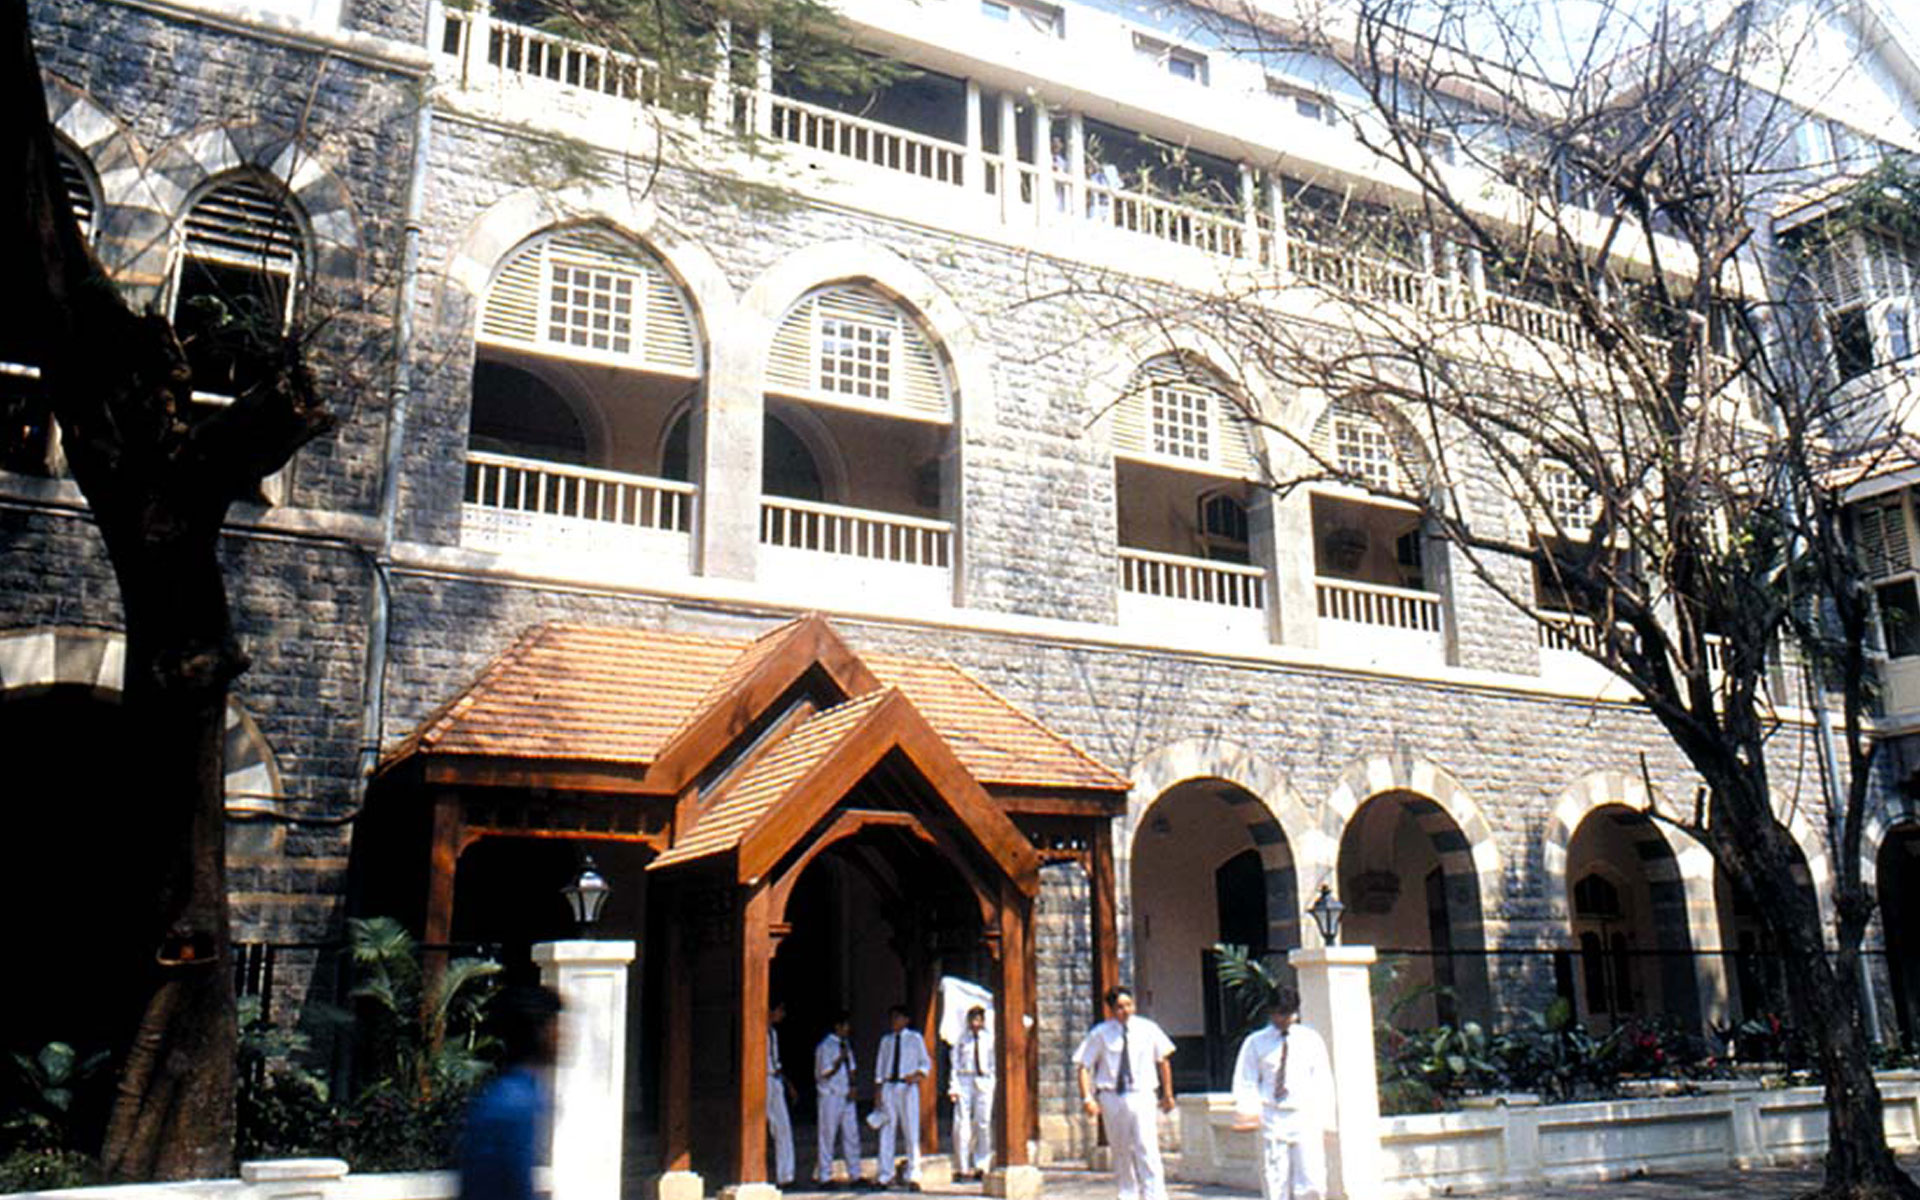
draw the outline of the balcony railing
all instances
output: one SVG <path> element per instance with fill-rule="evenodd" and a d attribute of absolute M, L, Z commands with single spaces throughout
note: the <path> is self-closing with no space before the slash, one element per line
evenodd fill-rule
<path fill-rule="evenodd" d="M 1554 307 L 1494 292 L 1487 292 L 1482 298 L 1482 312 L 1489 323 L 1530 338 L 1544 340 L 1574 349 L 1585 349 L 1589 343 L 1584 329 L 1574 315 Z"/>
<path fill-rule="evenodd" d="M 823 152 L 885 170 L 917 176 L 937 183 L 965 186 L 965 146 L 781 96 L 756 96 L 755 102 L 768 106 L 768 135 L 779 142 Z"/>
<path fill-rule="evenodd" d="M 1538 624 L 1540 647 L 1545 650 L 1558 651 L 1574 654 L 1598 654 L 1602 652 L 1602 632 L 1592 619 L 1578 614 L 1549 614 L 1550 623 Z"/>
<path fill-rule="evenodd" d="M 1265 608 L 1265 571 L 1257 567 L 1122 547 L 1118 551 L 1119 587 L 1125 592 L 1161 598 L 1247 609 Z"/>
<path fill-rule="evenodd" d="M 947 568 L 951 560 L 952 525 L 948 522 L 780 497 L 768 497 L 763 500 L 760 539 L 764 545 L 912 566 Z"/>
<path fill-rule="evenodd" d="M 1435 593 L 1348 580 L 1316 578 L 1317 611 L 1320 618 L 1438 635 L 1442 630 L 1441 598 Z"/>
<path fill-rule="evenodd" d="M 492 20 L 478 10 L 444 9 L 445 23 L 441 39 L 442 53 L 463 59 L 471 73 L 489 67 L 497 80 L 523 78 L 562 84 L 628 100 L 652 100 L 655 92 L 652 65 L 587 42 L 556 36 L 530 27 Z M 475 46 L 476 37 L 485 44 Z"/>
<path fill-rule="evenodd" d="M 1085 189 L 1088 220 L 1124 231 L 1194 248 L 1229 258 L 1247 258 L 1249 250 L 1247 224 L 1240 214 L 1182 204 L 1143 193 L 1088 183 Z"/>
<path fill-rule="evenodd" d="M 1450 282 L 1407 265 L 1391 264 L 1345 249 L 1296 238 L 1287 240 L 1287 269 L 1304 281 L 1336 292 L 1362 296 L 1416 308 L 1450 303 L 1457 290 Z"/>
<path fill-rule="evenodd" d="M 465 503 L 483 509 L 680 533 L 690 532 L 696 488 L 693 484 L 476 451 L 467 454 Z"/>

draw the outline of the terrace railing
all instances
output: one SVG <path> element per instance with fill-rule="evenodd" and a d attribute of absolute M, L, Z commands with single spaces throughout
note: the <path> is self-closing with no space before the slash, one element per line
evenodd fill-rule
<path fill-rule="evenodd" d="M 1265 607 L 1265 571 L 1258 567 L 1122 547 L 1117 551 L 1120 588 L 1125 592 L 1173 600 L 1257 610 Z"/>
<path fill-rule="evenodd" d="M 1443 628 L 1440 596 L 1434 593 L 1349 580 L 1320 577 L 1316 579 L 1317 611 L 1320 618 L 1432 634 L 1439 634 Z"/>
<path fill-rule="evenodd" d="M 947 568 L 951 561 L 952 524 L 948 522 L 781 497 L 763 499 L 760 540 L 763 545 L 913 566 Z"/>
<path fill-rule="evenodd" d="M 696 488 L 693 484 L 472 450 L 467 457 L 465 502 L 469 507 L 487 511 L 681 533 L 690 532 Z"/>

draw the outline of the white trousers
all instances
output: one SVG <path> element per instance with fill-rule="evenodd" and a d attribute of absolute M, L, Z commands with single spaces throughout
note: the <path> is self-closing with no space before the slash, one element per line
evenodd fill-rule
<path fill-rule="evenodd" d="M 1262 1137 L 1262 1184 L 1263 1200 L 1323 1200 L 1326 1189 L 1325 1137 L 1318 1128 L 1301 1128 L 1291 1120 L 1278 1129 L 1273 1122 L 1263 1120 Z"/>
<path fill-rule="evenodd" d="M 955 1080 L 956 1098 L 953 1113 L 953 1141 L 956 1169 L 961 1172 L 984 1172 L 990 1164 L 993 1146 L 992 1123 L 996 1080 L 991 1075 L 960 1075 Z"/>
<path fill-rule="evenodd" d="M 859 1179 L 861 1147 L 856 1106 L 851 1096 L 844 1090 L 831 1090 L 822 1086 L 818 1093 L 817 1117 L 818 1121 L 816 1180 L 822 1183 L 831 1182 L 837 1142 L 840 1156 L 846 1162 L 848 1178 L 853 1181 Z"/>
<path fill-rule="evenodd" d="M 1118 1200 L 1166 1200 L 1165 1176 L 1158 1141 L 1158 1106 L 1154 1092 L 1138 1090 L 1126 1093 L 1101 1092 L 1099 1098 L 1115 1171 Z"/>
<path fill-rule="evenodd" d="M 879 1132 L 878 1163 L 878 1179 L 881 1184 L 892 1183 L 895 1178 L 896 1138 L 904 1141 L 898 1152 L 906 1156 L 907 1164 L 903 1179 L 907 1182 L 919 1182 L 921 1175 L 919 1138 L 920 1092 L 918 1085 L 908 1082 L 881 1084 L 879 1102 L 888 1119 Z"/>
<path fill-rule="evenodd" d="M 793 1183 L 795 1176 L 795 1156 L 793 1135 L 784 1082 L 780 1077 L 770 1075 L 767 1081 L 766 1116 L 775 1166 L 774 1174 L 776 1183 L 782 1186 Z"/>

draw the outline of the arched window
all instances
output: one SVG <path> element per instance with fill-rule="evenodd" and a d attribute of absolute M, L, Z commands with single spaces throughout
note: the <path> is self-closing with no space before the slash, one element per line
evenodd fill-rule
<path fill-rule="evenodd" d="M 188 353 L 196 396 L 216 400 L 236 397 L 261 381 L 291 323 L 303 266 L 303 236 L 285 197 L 251 176 L 230 176 L 205 191 L 190 207 L 181 230 L 169 288 L 169 308 L 177 333 Z"/>
<path fill-rule="evenodd" d="M 1198 361 L 1181 354 L 1165 354 L 1146 362 L 1137 373 L 1114 410 L 1113 438 L 1116 453 L 1191 469 L 1248 477 L 1255 473 L 1255 457 L 1248 421 L 1218 375 Z"/>
<path fill-rule="evenodd" d="M 101 205 L 97 181 L 80 152 L 62 141 L 56 148 L 59 167 L 66 194 L 76 221 L 85 237 L 91 242 L 97 234 L 97 217 Z"/>
<path fill-rule="evenodd" d="M 927 421 L 951 421 L 953 390 L 944 358 L 919 321 L 901 303 L 867 285 L 845 284 L 817 289 L 798 302 L 783 319 L 769 352 L 768 390 L 794 398 Z"/>
<path fill-rule="evenodd" d="M 500 269 L 488 293 L 477 336 L 479 342 L 692 378 L 702 373 L 700 349 L 692 309 L 680 285 L 661 262 L 638 247 L 604 230 L 576 227 L 536 238 L 515 251 Z"/>

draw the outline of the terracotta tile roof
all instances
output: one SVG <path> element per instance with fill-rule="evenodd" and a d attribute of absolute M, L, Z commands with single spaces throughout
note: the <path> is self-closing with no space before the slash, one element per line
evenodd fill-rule
<path fill-rule="evenodd" d="M 647 765 L 698 712 L 726 697 L 730 686 L 780 645 L 791 624 L 752 640 L 650 630 L 555 624 L 530 629 L 467 688 L 385 755 L 383 768 L 417 754 Z M 901 654 L 859 655 L 883 685 L 896 686 L 942 736 L 976 779 L 987 785 L 1126 790 L 1128 782 L 951 664 Z"/>
<path fill-rule="evenodd" d="M 657 868 L 731 849 L 805 776 L 843 742 L 849 733 L 895 691 L 887 689 L 850 700 L 817 714 L 789 734 L 755 764 L 699 820 L 695 827 L 649 866 Z"/>

